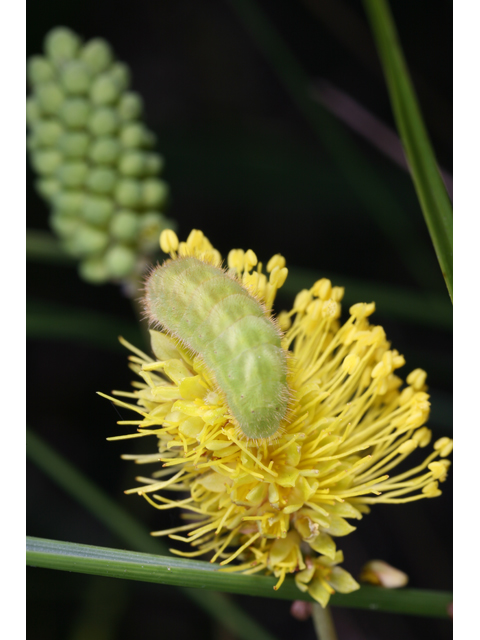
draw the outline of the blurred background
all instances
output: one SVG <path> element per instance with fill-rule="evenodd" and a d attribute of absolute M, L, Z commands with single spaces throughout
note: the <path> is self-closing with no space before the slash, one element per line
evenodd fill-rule
<path fill-rule="evenodd" d="M 27 56 L 41 52 L 45 33 L 58 24 L 68 26 L 84 38 L 104 37 L 132 71 L 132 87 L 144 97 L 147 124 L 157 135 L 158 149 L 167 160 L 163 178 L 170 184 L 172 196 L 168 213 L 177 223 L 181 240 L 194 228 L 201 228 L 225 257 L 231 248 L 252 248 L 262 262 L 278 251 L 285 256 L 292 273 L 277 300 L 277 311 L 290 306 L 296 292 L 322 276 L 347 287 L 345 303 L 376 300 L 378 310 L 371 321 L 383 325 L 391 342 L 408 360 L 402 377 L 417 366 L 427 370 L 432 402 L 430 425 L 436 437 L 452 435 L 451 354 L 451 305 L 403 156 L 399 148 L 384 80 L 361 2 L 354 0 L 260 0 L 254 3 L 231 0 L 138 0 L 134 3 L 121 0 L 46 0 L 28 3 Z M 28 426 L 152 531 L 175 525 L 178 515 L 156 511 L 135 496 L 124 496 L 123 490 L 133 487 L 140 468 L 119 459 L 122 453 L 153 450 L 153 440 L 106 443 L 106 437 L 121 434 L 116 420 L 132 418 L 94 393 L 129 388 L 133 376 L 127 367 L 127 353 L 116 341 L 120 334 L 146 349 L 130 302 L 115 285 L 91 286 L 79 280 L 74 264 L 55 264 L 32 258 L 27 261 Z M 28 636 L 37 639 L 99 640 L 150 637 L 235 638 L 187 600 L 176 588 L 28 568 Z M 444 590 L 452 589 L 451 474 L 440 498 L 399 506 L 378 505 L 358 525 L 357 532 L 341 540 L 346 567 L 355 577 L 366 560 L 379 557 L 409 574 L 411 587 Z M 428 130 L 450 194 L 452 164 L 452 1 L 422 0 L 412 3 L 391 0 L 390 4 Z M 119 548 L 126 546 L 32 463 L 27 464 L 27 533 L 33 536 Z M 334 608 L 333 612 L 340 640 L 446 639 L 452 636 L 450 621 Z M 278 639 L 314 639 L 313 624 L 292 619 L 287 601 L 235 597 L 236 601 Z M 33 189 L 34 177 L 27 160 L 27 224 L 29 229 L 48 230 L 48 209 Z M 279 45 L 266 55 L 271 28 L 280 36 Z M 306 86 L 302 103 L 291 86 Z M 238 10 L 252 7 L 261 14 L 248 15 Z M 297 59 L 299 74 L 288 53 Z"/>

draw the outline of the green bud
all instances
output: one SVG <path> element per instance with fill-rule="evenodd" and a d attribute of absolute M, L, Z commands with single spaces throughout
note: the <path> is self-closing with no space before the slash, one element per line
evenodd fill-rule
<path fill-rule="evenodd" d="M 80 222 L 78 218 L 64 215 L 58 211 L 54 211 L 50 216 L 49 221 L 51 228 L 62 238 L 70 238 L 77 232 L 80 226 Z"/>
<path fill-rule="evenodd" d="M 111 164 L 116 163 L 120 150 L 120 145 L 117 139 L 111 137 L 97 138 L 91 146 L 89 156 L 92 161 L 97 164 Z"/>
<path fill-rule="evenodd" d="M 91 284 L 104 284 L 109 278 L 109 274 L 103 257 L 94 257 L 92 258 L 88 258 L 82 261 L 79 265 L 79 273 L 80 277 Z"/>
<path fill-rule="evenodd" d="M 54 146 L 62 134 L 63 130 L 62 126 L 55 120 L 45 120 L 38 123 L 37 127 L 35 127 L 34 134 L 40 146 L 48 146 L 46 147 Z"/>
<path fill-rule="evenodd" d="M 27 75 L 29 82 L 33 85 L 51 81 L 55 76 L 54 70 L 50 62 L 42 56 L 36 55 L 28 59 L 27 66 Z"/>
<path fill-rule="evenodd" d="M 107 194 L 112 191 L 117 180 L 117 173 L 111 169 L 102 167 L 94 168 L 89 171 L 86 183 L 87 188 L 95 193 L 102 194 Z"/>
<path fill-rule="evenodd" d="M 109 229 L 111 234 L 115 239 L 126 242 L 133 242 L 137 235 L 139 228 L 139 216 L 133 211 L 125 209 L 119 211 L 112 217 Z"/>
<path fill-rule="evenodd" d="M 39 149 L 41 145 L 39 141 L 38 136 L 35 132 L 32 132 L 31 134 L 27 136 L 27 140 L 26 144 L 29 151 L 31 153 Z"/>
<path fill-rule="evenodd" d="M 113 109 L 106 107 L 102 107 L 95 110 L 92 114 L 88 122 L 88 127 L 93 134 L 97 136 L 108 136 L 113 134 L 117 130 L 118 124 L 118 118 L 116 113 Z"/>
<path fill-rule="evenodd" d="M 128 151 L 121 156 L 118 164 L 119 172 L 125 176 L 132 177 L 140 177 L 145 173 L 146 157 L 144 153 L 140 151 Z"/>
<path fill-rule="evenodd" d="M 86 155 L 90 145 L 90 139 L 88 135 L 82 132 L 70 132 L 72 133 L 67 133 L 61 136 L 58 142 L 58 147 L 67 159 L 79 158 L 84 158 Z"/>
<path fill-rule="evenodd" d="M 63 186 L 67 188 L 79 188 L 84 185 L 88 171 L 88 166 L 82 162 L 77 161 L 63 164 L 58 167 L 56 174 Z"/>
<path fill-rule="evenodd" d="M 71 247 L 73 251 L 79 257 L 101 253 L 105 250 L 108 244 L 108 235 L 103 231 L 87 225 L 81 225 L 72 239 L 72 243 Z"/>
<path fill-rule="evenodd" d="M 89 72 L 87 66 L 82 62 L 78 60 L 72 60 L 66 64 L 61 73 L 61 81 L 63 88 L 67 94 L 80 95 L 88 93 L 91 81 Z"/>
<path fill-rule="evenodd" d="M 113 214 L 114 209 L 114 205 L 111 198 L 98 196 L 89 196 L 85 198 L 82 210 L 83 217 L 88 222 L 95 225 L 102 226 L 106 224 Z"/>
<path fill-rule="evenodd" d="M 121 120 L 128 121 L 136 119 L 141 116 L 143 109 L 143 105 L 141 97 L 136 93 L 130 92 L 123 95 L 120 99 L 118 107 L 118 112 Z"/>
<path fill-rule="evenodd" d="M 141 185 L 139 181 L 131 179 L 123 179 L 118 182 L 115 191 L 115 200 L 121 207 L 130 208 L 136 208 L 141 204 L 142 198 L 142 194 Z"/>
<path fill-rule="evenodd" d="M 32 165 L 38 175 L 34 186 L 51 208 L 51 226 L 68 252 L 81 260 L 79 270 L 82 278 L 96 284 L 129 277 L 146 261 L 148 254 L 158 249 L 159 232 L 171 223 L 158 212 L 168 200 L 168 185 L 157 177 L 163 169 L 164 157 L 150 151 L 156 136 L 140 121 L 144 104 L 138 94 L 129 90 L 130 72 L 128 65 L 116 61 L 108 43 L 101 39 L 95 39 L 83 44 L 79 36 L 66 27 L 58 27 L 47 34 L 44 45 L 46 56 L 34 56 L 27 61 L 27 76 L 35 94 L 27 99 L 28 146 Z"/>
<path fill-rule="evenodd" d="M 115 103 L 118 99 L 120 94 L 120 90 L 111 74 L 102 74 L 95 79 L 90 90 L 90 98 L 95 105 L 107 105 Z"/>
<path fill-rule="evenodd" d="M 62 162 L 62 157 L 60 153 L 54 149 L 48 150 L 40 150 L 33 153 L 31 157 L 32 165 L 37 172 L 42 175 L 49 175 L 53 174 Z"/>
<path fill-rule="evenodd" d="M 53 204 L 55 209 L 65 215 L 75 216 L 81 214 L 83 204 L 85 197 L 84 191 L 75 191 L 62 191 L 53 196 Z"/>
<path fill-rule="evenodd" d="M 165 162 L 163 156 L 156 153 L 147 153 L 145 160 L 145 174 L 149 176 L 155 176 L 161 173 L 163 169 Z"/>
<path fill-rule="evenodd" d="M 134 251 L 122 245 L 115 245 L 110 247 L 105 254 L 105 262 L 110 276 L 114 278 L 123 278 L 131 274 L 135 267 L 136 257 Z"/>
<path fill-rule="evenodd" d="M 155 209 L 157 208 L 162 209 L 166 203 L 169 193 L 169 187 L 164 181 L 154 178 L 149 178 L 143 182 L 142 189 L 142 199 L 143 205 L 147 208 Z"/>
<path fill-rule="evenodd" d="M 85 44 L 80 53 L 80 59 L 84 61 L 90 69 L 91 73 L 95 75 L 104 72 L 111 64 L 113 57 L 112 51 L 109 45 L 104 39 L 96 38 Z"/>
<path fill-rule="evenodd" d="M 64 95 L 60 88 L 54 82 L 48 82 L 38 86 L 37 96 L 40 107 L 44 113 L 52 115 L 56 114 L 64 101 Z"/>
<path fill-rule="evenodd" d="M 42 115 L 41 109 L 39 103 L 34 97 L 30 96 L 26 102 L 26 117 L 27 123 L 31 126 L 35 125 L 41 119 Z"/>
<path fill-rule="evenodd" d="M 125 64 L 120 62 L 116 62 L 113 66 L 109 73 L 110 76 L 113 80 L 118 88 L 119 92 L 124 92 L 128 87 L 130 83 L 130 72 L 129 67 Z"/>
<path fill-rule="evenodd" d="M 120 140 L 122 145 L 126 148 L 140 148 L 146 146 L 149 138 L 149 132 L 143 124 L 136 122 L 125 125 L 120 132 Z"/>
<path fill-rule="evenodd" d="M 69 98 L 63 103 L 60 113 L 60 117 L 67 127 L 74 129 L 84 128 L 89 118 L 90 112 L 90 106 L 87 100 L 80 98 Z"/>
<path fill-rule="evenodd" d="M 49 202 L 55 195 L 59 193 L 61 189 L 61 185 L 56 179 L 50 178 L 46 178 L 37 180 L 35 184 L 36 189 L 39 194 Z"/>
<path fill-rule="evenodd" d="M 80 46 L 81 42 L 79 37 L 72 31 L 65 27 L 57 27 L 49 32 L 45 39 L 45 51 L 50 60 L 57 64 L 62 63 L 75 57 Z"/>

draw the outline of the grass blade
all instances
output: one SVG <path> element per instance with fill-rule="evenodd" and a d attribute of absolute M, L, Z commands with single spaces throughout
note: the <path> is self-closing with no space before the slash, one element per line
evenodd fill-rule
<path fill-rule="evenodd" d="M 392 15 L 386 0 L 364 0 L 364 4 L 376 42 L 386 79 L 392 107 L 397 125 L 407 157 L 415 187 L 449 293 L 453 298 L 453 222 L 452 207 L 442 180 L 423 120 L 398 37 Z"/>
<path fill-rule="evenodd" d="M 286 579 L 280 590 L 276 591 L 272 588 L 278 580 L 272 576 L 251 576 L 220 572 L 219 565 L 179 558 L 165 557 L 78 544 L 27 537 L 27 564 L 33 566 L 164 584 L 205 589 L 213 589 L 232 593 L 289 600 L 299 599 L 313 601 L 308 593 L 298 591 L 293 578 Z M 410 589 L 390 590 L 377 587 L 363 586 L 360 590 L 347 595 L 336 594 L 330 599 L 333 606 L 373 609 L 388 612 L 447 618 L 447 606 L 452 600 L 452 593 Z"/>
<path fill-rule="evenodd" d="M 123 542 L 135 549 L 152 554 L 167 554 L 167 548 L 160 540 L 152 538 L 147 530 L 128 513 L 112 500 L 98 487 L 55 451 L 37 435 L 27 428 L 27 456 L 33 462 L 49 477 L 61 487 Z M 245 640 L 256 638 L 260 640 L 275 640 L 275 638 L 223 594 L 186 590 L 183 594 L 234 633 Z M 37 557 L 38 553 L 44 553 L 44 561 L 55 562 L 54 557 L 58 550 L 52 553 L 52 546 L 47 546 L 45 552 L 39 552 L 38 543 L 32 550 L 35 566 L 47 566 L 47 568 L 61 568 L 42 564 L 43 560 Z M 81 548 L 89 549 L 86 545 L 76 545 L 72 543 L 61 543 L 62 549 Z M 107 573 L 95 573 L 95 571 L 82 571 L 96 575 L 110 575 Z M 159 555 L 153 555 L 149 558 L 157 558 Z M 75 571 L 75 567 L 67 570 Z M 164 557 L 165 561 L 170 559 Z"/>

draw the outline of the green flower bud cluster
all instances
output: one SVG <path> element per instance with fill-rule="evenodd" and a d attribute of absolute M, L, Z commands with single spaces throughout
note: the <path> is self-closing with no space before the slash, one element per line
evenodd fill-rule
<path fill-rule="evenodd" d="M 155 137 L 142 122 L 142 99 L 136 92 L 129 91 L 130 73 L 126 65 L 115 60 L 110 46 L 103 39 L 94 39 L 85 43 L 69 29 L 59 26 L 46 35 L 44 46 L 45 55 L 29 58 L 27 71 L 32 93 L 27 100 L 28 146 L 32 166 L 39 176 L 35 187 L 51 208 L 50 224 L 61 240 L 66 251 L 80 260 L 79 270 L 82 277 L 92 283 L 126 279 L 141 271 L 152 253 L 158 249 L 159 234 L 165 228 L 172 228 L 172 223 L 162 213 L 168 201 L 169 186 L 158 177 L 164 165 L 163 157 L 154 151 Z"/>

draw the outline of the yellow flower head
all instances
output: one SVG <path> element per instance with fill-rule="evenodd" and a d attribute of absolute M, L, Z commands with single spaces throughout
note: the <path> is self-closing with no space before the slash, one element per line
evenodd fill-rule
<path fill-rule="evenodd" d="M 336 565 L 344 560 L 333 539 L 355 530 L 350 521 L 361 519 L 373 503 L 401 503 L 438 496 L 450 465 L 451 439 L 441 437 L 421 464 L 395 475 L 395 468 L 417 448 L 429 445 L 432 432 L 425 426 L 430 408 L 425 383 L 426 373 L 418 368 L 407 375 L 406 384 L 394 373 L 405 364 L 404 357 L 390 347 L 382 327 L 370 324 L 369 319 L 375 309 L 374 303 L 353 305 L 346 323 L 339 323 L 343 290 L 324 278 L 297 295 L 292 310 L 278 314 L 277 323 L 283 333 L 282 348 L 289 351 L 289 384 L 291 392 L 288 421 L 272 438 L 255 441 L 240 437 L 224 397 L 200 355 L 191 352 L 179 339 L 151 330 L 153 359 L 124 341 L 133 353 L 130 366 L 142 380 L 134 383 L 134 393 L 114 392 L 113 402 L 138 412 L 140 419 L 119 424 L 137 424 L 137 433 L 119 438 L 156 435 L 159 452 L 148 456 L 124 456 L 142 463 L 160 459 L 164 467 L 149 478 L 138 478 L 143 485 L 128 492 L 140 494 L 158 510 L 182 507 L 187 524 L 153 534 L 192 544 L 193 552 L 171 551 L 187 558 L 209 554 L 211 562 L 219 560 L 225 571 L 271 572 L 278 578 L 277 589 L 288 573 L 295 573 L 297 586 L 325 606 L 335 589 L 345 594 L 359 587 L 352 576 Z M 270 314 L 276 293 L 288 275 L 283 256 L 276 255 L 268 262 L 265 274 L 253 251 L 234 250 L 228 256 L 229 274 L 244 284 Z M 222 258 L 200 231 L 193 230 L 187 241 L 180 243 L 172 231 L 162 233 L 161 246 L 173 257 L 190 255 L 219 266 Z M 178 500 L 166 497 L 171 491 L 187 495 Z M 136 404 L 122 402 L 118 395 L 136 400 Z M 242 564 L 226 567 L 238 557 Z"/>

